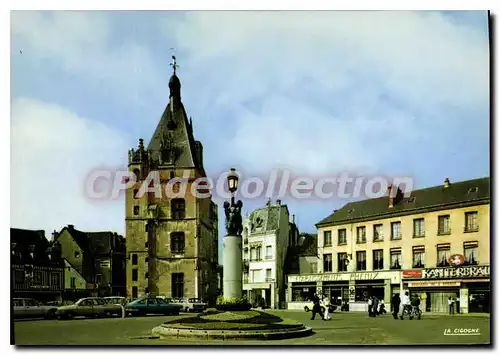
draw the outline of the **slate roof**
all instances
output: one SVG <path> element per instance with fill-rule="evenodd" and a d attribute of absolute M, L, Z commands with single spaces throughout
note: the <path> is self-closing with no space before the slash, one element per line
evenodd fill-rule
<path fill-rule="evenodd" d="M 349 203 L 322 220 L 316 224 L 316 227 L 366 221 L 403 215 L 406 215 L 444 209 L 485 203 L 489 203 L 490 199 L 490 178 L 486 177 L 458 182 L 451 182 L 447 188 L 442 185 L 412 191 L 410 197 L 404 198 L 395 204 L 393 208 L 389 208 L 389 203 L 388 196 Z"/>
<path fill-rule="evenodd" d="M 152 160 L 158 160 L 160 153 L 160 146 L 162 139 L 167 133 L 171 134 L 172 143 L 176 154 L 174 166 L 179 167 L 188 168 L 195 167 L 201 169 L 205 176 L 202 161 L 197 152 L 203 149 L 201 142 L 195 141 L 192 129 L 192 124 L 188 119 L 184 106 L 180 100 L 180 81 L 175 74 L 170 78 L 169 85 L 171 88 L 171 100 L 167 105 L 156 128 L 147 148 L 151 153 Z M 172 90 L 172 85 L 179 86 Z"/>
<path fill-rule="evenodd" d="M 280 211 L 280 207 L 276 205 L 267 205 L 263 208 L 255 209 L 248 217 L 251 227 L 252 225 L 256 228 L 250 230 L 250 233 L 260 233 L 272 231 L 278 229 L 279 220 L 280 216 L 279 211 Z M 286 204 L 281 204 L 281 208 L 288 208 Z"/>

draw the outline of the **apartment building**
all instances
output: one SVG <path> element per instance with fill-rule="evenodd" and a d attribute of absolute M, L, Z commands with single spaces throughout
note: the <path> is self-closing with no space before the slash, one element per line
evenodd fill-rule
<path fill-rule="evenodd" d="M 243 222 L 243 289 L 244 293 L 252 304 L 276 309 L 285 307 L 285 286 L 284 265 L 288 246 L 296 242 L 298 235 L 298 230 L 294 222 L 290 222 L 290 215 L 286 205 L 277 200 L 274 205 L 269 201 L 265 207 L 253 211 Z"/>
<path fill-rule="evenodd" d="M 290 309 L 301 305 L 292 305 L 297 298 L 310 298 L 315 291 L 331 298 L 333 302 L 348 301 L 352 310 L 365 310 L 367 296 L 373 295 L 389 303 L 393 294 L 408 291 L 421 297 L 422 311 L 439 312 L 448 312 L 448 297 L 457 299 L 457 310 L 463 313 L 472 312 L 489 312 L 490 282 L 490 178 L 483 178 L 453 183 L 446 179 L 443 185 L 412 191 L 410 197 L 405 197 L 400 189 L 394 194 L 390 194 L 392 186 L 385 197 L 349 203 L 318 223 L 318 254 L 320 261 L 317 274 L 288 275 Z"/>

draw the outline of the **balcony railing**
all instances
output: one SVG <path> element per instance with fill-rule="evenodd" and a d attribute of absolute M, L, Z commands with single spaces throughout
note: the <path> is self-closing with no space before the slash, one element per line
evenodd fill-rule
<path fill-rule="evenodd" d="M 267 259 L 271 259 L 274 257 L 271 255 L 266 255 L 265 259 L 266 258 Z"/>
<path fill-rule="evenodd" d="M 450 235 L 451 233 L 451 229 L 443 230 L 445 229 L 438 229 L 437 234 L 440 235 Z"/>
<path fill-rule="evenodd" d="M 413 264 L 412 267 L 415 268 L 425 268 L 425 265 L 422 263 L 415 263 L 417 264 Z"/>
<path fill-rule="evenodd" d="M 266 278 L 266 280 L 265 278 L 266 282 L 273 282 L 276 280 L 273 278 Z"/>

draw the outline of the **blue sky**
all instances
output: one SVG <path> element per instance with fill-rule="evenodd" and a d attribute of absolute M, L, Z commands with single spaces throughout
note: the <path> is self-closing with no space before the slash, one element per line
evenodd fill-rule
<path fill-rule="evenodd" d="M 213 176 L 235 165 L 249 174 L 267 174 L 272 167 L 288 166 L 297 174 L 310 176 L 347 171 L 413 176 L 417 188 L 441 184 L 446 176 L 455 181 L 489 175 L 489 52 L 487 12 L 174 12 L 124 11 L 119 12 L 11 12 L 11 104 L 12 180 L 11 225 L 18 228 L 57 230 L 70 223 L 83 230 L 111 230 L 124 233 L 124 201 L 94 202 L 83 197 L 83 185 L 86 175 L 94 168 L 126 166 L 127 149 L 136 146 L 140 136 L 148 142 L 168 101 L 168 80 L 171 74 L 170 59 L 173 47 L 178 60 L 184 106 L 193 120 L 195 137 L 203 142 L 206 171 Z M 297 201 L 283 199 L 296 216 L 301 231 L 315 232 L 314 224 L 348 201 Z M 264 203 L 260 201 L 245 201 L 245 209 L 250 210 Z M 221 240 L 224 231 L 220 220 Z"/>

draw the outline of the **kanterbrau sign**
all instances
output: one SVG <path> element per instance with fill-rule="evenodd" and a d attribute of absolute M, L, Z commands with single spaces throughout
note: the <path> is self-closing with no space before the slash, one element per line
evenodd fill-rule
<path fill-rule="evenodd" d="M 463 278 L 479 278 L 490 277 L 490 266 L 465 266 L 463 267 L 437 268 L 426 269 L 420 270 L 407 270 L 403 271 L 403 277 L 406 278 L 438 279 Z"/>

